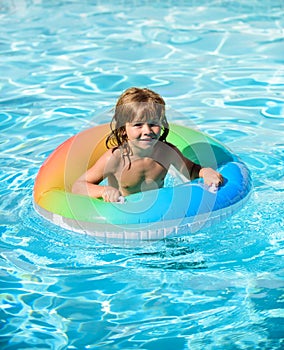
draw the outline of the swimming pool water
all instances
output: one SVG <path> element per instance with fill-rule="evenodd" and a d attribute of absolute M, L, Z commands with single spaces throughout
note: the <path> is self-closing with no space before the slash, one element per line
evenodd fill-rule
<path fill-rule="evenodd" d="M 284 5 L 282 0 L 226 1 L 137 1 L 19 0 L 0 3 L 0 67 L 1 191 L 0 214 L 1 314 L 0 349 L 177 349 L 233 349 L 284 349 L 283 299 L 284 207 L 284 152 L 283 43 Z M 92 125 L 108 121 L 109 112 L 122 90 L 134 85 L 148 87 L 163 95 L 169 107 L 168 117 L 170 121 L 198 127 L 227 145 L 246 162 L 252 173 L 254 191 L 245 208 L 224 222 L 193 234 L 134 247 L 104 245 L 90 237 L 66 231 L 47 222 L 34 212 L 32 200 L 33 183 L 40 166 L 53 149 L 70 136 Z"/>

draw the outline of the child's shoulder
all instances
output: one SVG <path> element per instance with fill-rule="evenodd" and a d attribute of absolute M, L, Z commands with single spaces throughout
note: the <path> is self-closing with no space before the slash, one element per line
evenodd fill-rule
<path fill-rule="evenodd" d="M 178 148 L 173 144 L 169 142 L 165 141 L 163 142 L 161 142 L 160 145 L 162 149 L 164 149 L 178 151 Z"/>
<path fill-rule="evenodd" d="M 110 149 L 109 149 L 102 155 L 100 159 L 104 165 L 106 169 L 107 172 L 115 172 L 118 167 L 119 167 L 121 160 L 120 150 L 117 148 L 112 148 Z"/>
<path fill-rule="evenodd" d="M 106 157 L 109 158 L 117 159 L 121 158 L 121 152 L 122 152 L 120 148 L 121 147 L 113 147 L 115 148 L 108 149 L 106 152 Z"/>
<path fill-rule="evenodd" d="M 157 143 L 157 147 L 155 153 L 157 157 L 161 157 L 163 158 L 167 157 L 169 162 L 172 163 L 177 156 L 178 155 L 180 155 L 180 153 L 177 147 L 173 144 L 166 141 L 162 142 Z"/>
<path fill-rule="evenodd" d="M 117 148 L 111 148 L 109 149 L 108 149 L 101 155 L 100 160 L 103 162 L 110 162 L 110 160 L 113 164 L 113 162 L 117 162 L 120 157 L 120 150 Z"/>

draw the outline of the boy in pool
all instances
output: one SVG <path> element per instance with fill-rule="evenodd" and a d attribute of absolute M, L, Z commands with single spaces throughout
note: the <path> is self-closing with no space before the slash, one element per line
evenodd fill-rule
<path fill-rule="evenodd" d="M 203 178 L 205 185 L 218 187 L 223 181 L 222 175 L 211 168 L 204 168 L 188 159 L 173 145 L 165 141 L 169 131 L 169 126 L 165 114 L 165 102 L 161 96 L 149 89 L 132 87 L 126 90 L 119 98 L 116 105 L 114 116 L 111 123 L 111 132 L 106 141 L 108 149 L 97 161 L 93 166 L 77 179 L 72 188 L 72 192 L 102 199 L 107 202 L 117 202 L 122 197 L 134 193 L 163 187 L 165 177 L 171 164 L 188 179 Z M 104 178 L 108 178 L 108 185 L 99 185 Z"/>

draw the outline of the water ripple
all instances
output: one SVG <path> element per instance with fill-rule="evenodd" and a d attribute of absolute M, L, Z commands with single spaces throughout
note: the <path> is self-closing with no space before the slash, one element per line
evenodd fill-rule
<path fill-rule="evenodd" d="M 92 348 L 199 349 L 280 349 L 283 342 L 281 302 L 283 298 L 283 191 L 284 167 L 283 118 L 283 3 L 279 1 L 224 1 L 170 2 L 146 4 L 136 0 L 134 7 L 126 1 L 92 3 L 86 0 L 47 2 L 39 0 L 7 1 L 0 4 L 1 34 L 0 92 L 1 164 L 0 239 L 2 350 L 21 348 L 72 349 Z M 136 247 L 103 244 L 89 237 L 64 230 L 44 220 L 33 209 L 32 188 L 38 169 L 49 154 L 66 139 L 89 126 L 109 121 L 115 101 L 121 91 L 133 85 L 150 87 L 164 96 L 168 106 L 167 114 L 170 121 L 199 128 L 223 142 L 244 160 L 252 172 L 254 191 L 245 208 L 225 221 L 195 234 L 140 245 Z"/>

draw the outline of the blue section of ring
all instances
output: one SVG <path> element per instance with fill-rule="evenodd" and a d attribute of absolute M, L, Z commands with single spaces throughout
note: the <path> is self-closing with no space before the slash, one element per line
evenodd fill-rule
<path fill-rule="evenodd" d="M 118 225 L 123 225 L 149 223 L 160 221 L 164 221 L 166 226 L 166 221 L 192 217 L 192 220 L 196 220 L 198 215 L 209 214 L 214 211 L 218 211 L 218 215 L 226 217 L 228 213 L 232 214 L 231 206 L 245 198 L 251 190 L 251 180 L 248 168 L 242 162 L 230 162 L 218 169 L 224 178 L 224 185 L 219 188 L 215 193 L 210 192 L 208 188 L 199 180 L 197 180 L 173 187 L 164 188 L 128 196 L 125 204 L 118 204 L 102 203 L 97 210 L 101 218 L 105 218 L 106 222 Z"/>

